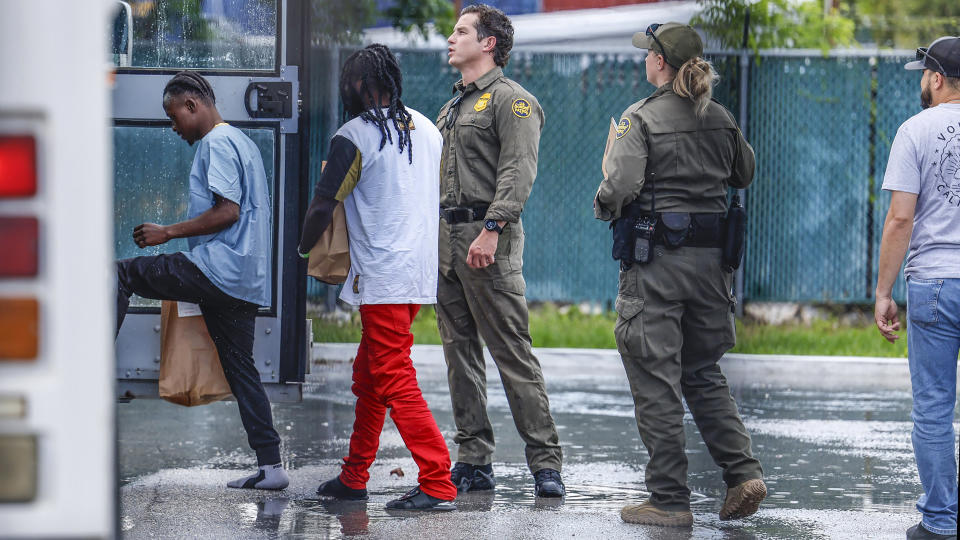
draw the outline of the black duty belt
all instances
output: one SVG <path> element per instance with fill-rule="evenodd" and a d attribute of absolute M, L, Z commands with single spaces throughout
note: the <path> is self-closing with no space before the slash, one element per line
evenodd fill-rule
<path fill-rule="evenodd" d="M 484 220 L 489 206 L 484 204 L 484 206 L 466 207 L 452 207 L 446 208 L 440 207 L 439 212 L 440 218 L 450 224 L 454 224 L 471 222 Z"/>
<path fill-rule="evenodd" d="M 659 213 L 654 216 L 657 224 L 654 236 L 655 244 L 671 247 L 679 247 L 680 245 L 688 247 L 713 248 L 723 247 L 724 233 L 726 227 L 726 218 L 724 214 L 714 213 L 675 213 L 671 215 L 681 217 L 688 215 L 685 226 L 681 229 L 672 228 L 673 224 L 668 213 Z M 641 213 L 638 217 L 652 216 L 648 213 Z"/>
<path fill-rule="evenodd" d="M 723 247 L 723 239 L 720 232 L 715 236 L 699 237 L 695 235 L 686 239 L 683 244 L 685 247 L 701 247 L 718 248 Z M 720 227 L 726 227 L 725 219 Z"/>

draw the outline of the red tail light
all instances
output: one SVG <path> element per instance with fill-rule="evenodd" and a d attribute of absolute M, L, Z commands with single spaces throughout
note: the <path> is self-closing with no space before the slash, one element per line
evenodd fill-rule
<path fill-rule="evenodd" d="M 35 195 L 37 190 L 36 149 L 35 139 L 31 136 L 18 136 L 0 135 L 0 198 L 27 197 Z"/>

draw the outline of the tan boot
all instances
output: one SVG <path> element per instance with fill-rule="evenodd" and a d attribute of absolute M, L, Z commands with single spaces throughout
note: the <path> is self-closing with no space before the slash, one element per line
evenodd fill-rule
<path fill-rule="evenodd" d="M 655 507 L 648 501 L 638 505 L 629 505 L 624 507 L 621 511 L 621 517 L 624 522 L 637 524 L 661 526 L 666 527 L 692 527 L 693 523 L 693 514 L 689 511 L 670 511 L 659 509 Z"/>
<path fill-rule="evenodd" d="M 758 510 L 760 503 L 767 495 L 767 489 L 762 479 L 753 479 L 742 483 L 732 488 L 728 488 L 726 497 L 723 505 L 719 513 L 720 519 L 724 521 L 744 518 L 753 514 Z"/>

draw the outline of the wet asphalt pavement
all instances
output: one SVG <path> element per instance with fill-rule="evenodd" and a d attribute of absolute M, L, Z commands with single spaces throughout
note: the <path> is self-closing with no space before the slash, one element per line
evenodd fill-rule
<path fill-rule="evenodd" d="M 905 530 L 920 519 L 913 505 L 921 490 L 911 451 L 909 378 L 905 361 L 730 356 L 722 363 L 753 439 L 754 451 L 764 466 L 769 495 L 757 515 L 741 521 L 720 522 L 717 515 L 725 491 L 720 472 L 711 460 L 689 415 L 685 418 L 695 528 L 672 530 L 624 524 L 618 516 L 622 505 L 643 501 L 643 469 L 647 459 L 637 431 L 628 386 L 616 351 L 538 350 L 565 457 L 563 476 L 569 494 L 563 502 L 533 499 L 533 485 L 495 367 L 488 361 L 488 406 L 498 441 L 494 467 L 498 484 L 495 493 L 461 495 L 452 514 L 388 515 L 382 504 L 416 485 L 417 468 L 390 420 L 386 423 L 377 462 L 372 466 L 368 503 L 332 503 L 316 500 L 315 486 L 338 473 L 352 427 L 354 398 L 350 391 L 350 359 L 356 346 L 323 346 L 314 352 L 328 361 L 313 366 L 302 403 L 273 405 L 275 424 L 283 439 L 283 456 L 291 475 L 291 486 L 281 492 L 230 490 L 224 483 L 252 471 L 255 466 L 233 401 L 189 409 L 159 401 L 139 400 L 118 406 L 122 534 L 128 538 L 333 538 L 356 535 L 384 538 L 792 538 L 903 538 Z M 453 423 L 443 361 L 438 347 L 416 347 L 412 356 L 427 400 L 452 449 Z"/>

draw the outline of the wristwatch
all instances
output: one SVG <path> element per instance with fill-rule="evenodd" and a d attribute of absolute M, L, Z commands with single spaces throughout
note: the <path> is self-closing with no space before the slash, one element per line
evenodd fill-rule
<path fill-rule="evenodd" d="M 486 230 L 495 232 L 499 234 L 503 233 L 503 227 L 499 226 L 496 220 L 488 219 L 484 221 L 484 226 Z"/>

